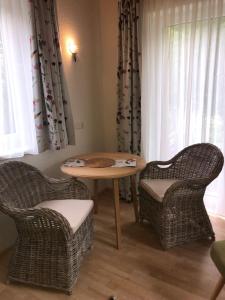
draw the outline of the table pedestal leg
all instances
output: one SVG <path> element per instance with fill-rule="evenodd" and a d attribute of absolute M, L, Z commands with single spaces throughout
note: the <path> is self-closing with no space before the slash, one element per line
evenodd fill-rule
<path fill-rule="evenodd" d="M 117 249 L 120 249 L 121 243 L 121 235 L 120 218 L 120 210 L 119 187 L 119 179 L 113 179 L 114 193 L 114 197 L 115 215 L 115 219 L 116 231 L 117 245 Z"/>
<path fill-rule="evenodd" d="M 97 214 L 98 212 L 98 180 L 94 180 L 94 213 Z"/>
<path fill-rule="evenodd" d="M 139 221 L 139 209 L 137 196 L 136 185 L 136 175 L 133 175 L 129 178 L 131 178 L 131 184 L 132 198 L 134 209 L 136 223 L 140 222 Z"/>

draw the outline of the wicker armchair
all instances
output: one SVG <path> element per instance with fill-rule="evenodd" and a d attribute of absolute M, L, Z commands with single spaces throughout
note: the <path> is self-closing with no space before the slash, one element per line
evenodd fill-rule
<path fill-rule="evenodd" d="M 224 160 L 222 153 L 215 145 L 203 143 L 190 146 L 184 149 L 169 161 L 158 161 L 150 162 L 140 174 L 140 182 L 139 186 L 140 200 L 140 219 L 149 221 L 156 232 L 164 249 L 168 248 L 191 241 L 204 238 L 210 238 L 214 240 L 214 233 L 203 202 L 203 199 L 206 188 L 219 174 L 223 166 Z"/>
<path fill-rule="evenodd" d="M 18 236 L 10 263 L 8 276 L 9 282 L 15 281 L 45 287 L 54 288 L 65 292 L 71 295 L 73 286 L 78 276 L 79 269 L 83 255 L 91 248 L 93 231 L 92 220 L 92 210 L 93 204 L 91 200 L 85 201 L 81 199 L 90 199 L 89 192 L 84 184 L 74 179 L 62 179 L 64 180 L 51 179 L 44 176 L 35 168 L 25 163 L 13 161 L 0 164 L 0 210 L 7 215 L 14 219 L 18 232 Z M 48 208 L 50 203 L 61 204 L 66 207 L 67 203 L 78 207 L 79 203 L 90 207 L 79 221 L 80 223 L 76 224 L 76 229 L 72 228 L 69 220 L 61 213 L 54 209 Z M 74 210 L 76 217 L 78 212 Z M 73 216 L 73 211 L 69 213 Z"/>

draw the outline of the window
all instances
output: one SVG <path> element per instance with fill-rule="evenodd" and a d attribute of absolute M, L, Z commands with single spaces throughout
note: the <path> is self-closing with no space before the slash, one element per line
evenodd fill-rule
<path fill-rule="evenodd" d="M 30 47 L 29 43 L 30 35 L 30 31 L 29 10 L 28 1 L 18 0 L 19 1 L 10 0 L 6 1 L 0 0 L 0 157 L 5 158 L 22 156 L 25 153 L 37 154 L 37 146 L 33 110 L 32 74 L 32 68 L 30 56 Z"/>
<path fill-rule="evenodd" d="M 1 71 L 0 80 L 0 93 L 1 91 L 0 98 L 0 108 L 1 106 L 0 115 L 0 135 L 3 136 L 15 132 L 15 123 L 14 118 L 12 112 L 12 108 L 9 97 L 8 92 L 7 84 L 8 80 L 7 81 L 6 65 L 4 57 L 3 46 L 1 35 L 1 30 L 0 33 L 0 73 Z"/>
<path fill-rule="evenodd" d="M 181 0 L 177 1 L 173 0 L 144 0 L 142 31 L 142 133 L 143 151 L 147 160 L 165 160 L 170 158 L 183 148 L 194 143 L 209 142 L 215 144 L 225 153 L 225 83 L 225 0 Z M 210 211 L 218 214 L 225 215 L 225 208 L 224 199 L 225 193 L 224 182 L 225 172 L 223 171 L 220 176 L 207 190 L 205 201 L 207 207 Z"/>
<path fill-rule="evenodd" d="M 225 51 L 225 40 L 221 37 L 225 36 L 225 17 L 212 19 L 210 23 L 206 20 L 175 25 L 168 28 L 169 58 L 169 62 L 168 83 L 170 88 L 169 105 L 169 114 L 170 118 L 169 123 L 175 127 L 170 130 L 174 132 L 177 127 L 182 135 L 181 145 L 185 145 L 192 144 L 197 142 L 206 141 L 213 143 L 222 148 L 224 141 L 224 117 L 225 113 L 224 94 L 224 74 L 225 66 L 223 54 Z M 170 136 L 175 139 L 170 141 L 170 145 L 177 144 L 176 135 Z M 175 120 L 171 119 L 176 116 Z"/>

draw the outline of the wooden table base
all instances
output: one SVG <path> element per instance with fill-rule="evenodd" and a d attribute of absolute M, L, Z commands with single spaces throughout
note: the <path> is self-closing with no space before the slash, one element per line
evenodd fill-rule
<path fill-rule="evenodd" d="M 134 175 L 130 177 L 131 183 L 132 199 L 133 204 L 134 208 L 135 218 L 137 224 L 139 221 L 139 208 L 137 196 L 136 183 L 136 175 Z"/>
<path fill-rule="evenodd" d="M 110 167 L 112 166 L 99 167 L 88 164 L 82 167 L 69 166 L 64 164 L 61 167 L 62 172 L 68 175 L 72 176 L 76 178 L 83 178 L 90 179 L 94 180 L 94 212 L 97 213 L 98 211 L 98 180 L 105 180 L 109 179 L 113 181 L 114 196 L 115 218 L 116 235 L 117 247 L 119 249 L 121 245 L 121 234 L 120 213 L 119 180 L 122 178 L 126 178 L 130 177 L 131 183 L 131 190 L 135 216 L 136 222 L 140 221 L 139 220 L 139 216 L 138 203 L 136 191 L 136 174 L 145 168 L 146 164 L 145 160 L 140 156 L 128 153 L 116 152 L 99 152 L 95 153 L 80 155 L 70 158 L 70 161 L 77 159 L 91 162 L 96 161 L 110 161 L 114 162 L 117 160 L 136 160 L 136 167 Z"/>
<path fill-rule="evenodd" d="M 98 212 L 98 180 L 96 180 L 98 179 L 94 180 L 94 194 L 93 198 L 94 202 L 94 213 L 97 214 Z"/>
<path fill-rule="evenodd" d="M 119 188 L 119 179 L 115 179 L 113 180 L 114 194 L 114 198 L 115 216 L 116 233 L 117 245 L 117 249 L 120 249 L 121 243 L 121 233 L 120 216 L 120 205 Z"/>
<path fill-rule="evenodd" d="M 116 237 L 116 245 L 117 249 L 120 249 L 121 245 L 121 234 L 120 213 L 120 204 L 119 183 L 119 179 L 117 178 L 113 180 L 114 201 L 115 217 Z M 134 175 L 130 177 L 131 182 L 132 200 L 134 208 L 135 219 L 137 223 L 138 221 L 139 223 L 139 213 L 137 196 L 136 191 L 136 175 Z M 94 211 L 97 215 L 98 211 L 98 180 L 94 180 L 94 197 L 93 195 L 94 203 Z"/>

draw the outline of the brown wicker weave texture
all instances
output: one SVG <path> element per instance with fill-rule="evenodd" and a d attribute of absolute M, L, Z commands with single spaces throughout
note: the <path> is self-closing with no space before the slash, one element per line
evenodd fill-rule
<path fill-rule="evenodd" d="M 164 249 L 195 240 L 199 239 L 208 238 L 215 239 L 215 237 L 209 218 L 204 205 L 203 199 L 206 188 L 219 174 L 222 169 L 224 161 L 222 152 L 214 145 L 205 143 L 190 146 L 184 149 L 169 161 L 158 161 L 150 162 L 140 174 L 140 179 L 144 179 L 148 178 L 155 179 L 179 179 L 179 181 L 173 184 L 167 191 L 164 196 L 162 203 L 157 201 L 139 185 L 140 199 L 140 216 L 141 220 L 148 220 L 154 228 L 160 239 L 160 241 Z"/>
<path fill-rule="evenodd" d="M 89 192 L 84 184 L 74 179 L 51 179 L 44 176 L 35 168 L 25 163 L 13 161 L 0 164 L 0 210 L 14 219 L 18 233 L 18 237 L 11 260 L 9 268 L 9 281 L 15 281 L 45 287 L 53 288 L 64 291 L 71 295 L 73 286 L 77 279 L 81 261 L 84 255 L 91 247 L 93 235 L 92 211 L 74 235 L 67 220 L 59 213 L 53 210 L 44 208 L 34 209 L 33 207 L 42 201 L 60 199 L 90 199 Z"/>

